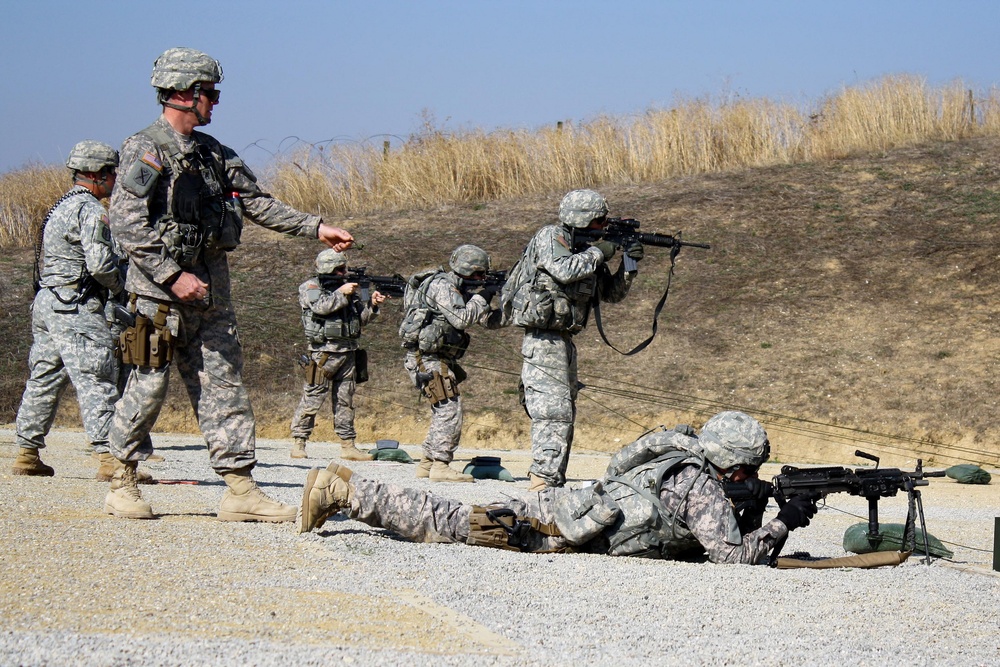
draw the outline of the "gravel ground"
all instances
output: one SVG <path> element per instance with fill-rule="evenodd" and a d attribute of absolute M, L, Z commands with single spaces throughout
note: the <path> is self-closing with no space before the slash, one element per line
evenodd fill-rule
<path fill-rule="evenodd" d="M 936 561 L 929 567 L 914 558 L 899 567 L 874 570 L 777 570 L 765 567 L 680 563 L 587 555 L 533 555 L 457 545 L 412 544 L 354 521 L 330 520 L 319 533 L 297 535 L 292 525 L 222 523 L 213 518 L 225 486 L 211 471 L 199 437 L 155 435 L 162 462 L 147 465 L 158 479 L 195 482 L 142 487 L 159 519 L 129 522 L 103 514 L 106 485 L 92 479 L 97 463 L 83 452 L 83 433 L 61 432 L 51 435 L 43 459 L 56 468 L 56 478 L 12 477 L 13 431 L 0 429 L 0 532 L 4 573 L 0 587 L 0 665 L 305 665 L 337 663 L 431 665 L 629 664 L 868 665 L 899 661 L 912 665 L 1000 665 L 1000 576 L 991 571 L 994 519 L 1000 512 L 998 485 L 966 486 L 934 479 L 923 495 L 929 533 L 956 545 L 954 562 Z M 269 494 L 298 505 L 306 470 L 328 463 L 338 450 L 334 443 L 310 443 L 307 462 L 288 459 L 289 440 L 259 441 L 257 478 Z M 843 530 L 867 512 L 862 500 L 834 495 L 810 526 L 792 534 L 785 552 L 804 550 L 816 556 L 840 556 Z M 527 452 L 460 452 L 461 456 L 500 454 L 518 483 L 433 484 L 434 492 L 479 503 L 525 492 Z M 413 465 L 377 462 L 352 465 L 359 474 L 420 487 L 433 485 L 413 478 Z M 574 454 L 569 476 L 579 480 L 600 476 L 608 457 Z M 905 497 L 882 502 L 882 521 L 899 523 L 905 515 Z"/>

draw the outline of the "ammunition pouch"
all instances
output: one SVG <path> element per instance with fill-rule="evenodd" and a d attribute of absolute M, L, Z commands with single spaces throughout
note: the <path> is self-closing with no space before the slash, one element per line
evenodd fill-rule
<path fill-rule="evenodd" d="M 126 328 L 120 335 L 118 345 L 123 363 L 142 368 L 164 368 L 172 361 L 175 339 L 166 324 L 166 318 L 170 308 L 165 304 L 160 304 L 152 320 L 144 315 L 137 313 L 134 324 Z"/>
<path fill-rule="evenodd" d="M 534 518 L 520 519 L 513 510 L 506 508 L 490 508 L 474 505 L 470 517 L 470 529 L 467 544 L 515 551 L 540 553 L 556 551 L 563 552 L 567 549 L 543 550 L 538 548 L 539 543 L 546 537 L 558 537 L 562 535 L 554 524 L 545 524 Z"/>
<path fill-rule="evenodd" d="M 354 359 L 355 363 L 354 372 L 354 380 L 356 384 L 361 384 L 368 381 L 369 377 L 368 370 L 368 359 L 367 350 L 358 348 L 355 352 Z"/>

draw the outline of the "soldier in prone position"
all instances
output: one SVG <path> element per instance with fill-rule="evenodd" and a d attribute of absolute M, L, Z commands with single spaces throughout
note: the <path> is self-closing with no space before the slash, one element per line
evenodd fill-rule
<path fill-rule="evenodd" d="M 105 511 L 123 518 L 153 518 L 153 512 L 136 487 L 135 466 L 152 453 L 148 438 L 165 401 L 170 367 L 175 364 L 185 385 L 209 451 L 211 466 L 228 485 L 217 515 L 221 521 L 292 521 L 297 509 L 271 499 L 258 488 L 250 472 L 256 463 L 254 417 L 242 376 L 243 359 L 232 301 L 227 253 L 238 246 L 244 217 L 275 231 L 320 240 L 337 251 L 349 247 L 354 239 L 344 230 L 324 224 L 320 217 L 298 211 L 261 191 L 252 172 L 233 150 L 195 128 L 209 124 L 220 95 L 216 85 L 224 78 L 220 64 L 203 52 L 185 48 L 168 49 L 154 62 L 151 80 L 164 112 L 156 122 L 126 140 L 121 151 L 121 175 L 112 195 L 110 214 L 112 232 L 129 256 L 130 266 L 126 282 L 137 323 L 124 333 L 123 360 L 133 365 L 122 399 L 116 404 L 109 442 L 112 454 L 125 464 L 105 499 Z"/>
<path fill-rule="evenodd" d="M 356 282 L 345 282 L 347 263 L 345 255 L 328 248 L 318 254 L 316 261 L 317 274 L 299 286 L 299 302 L 302 309 L 302 320 L 309 347 L 309 361 L 302 397 L 292 419 L 291 432 L 294 442 L 290 458 L 307 458 L 306 443 L 314 428 L 315 418 L 328 394 L 330 394 L 336 432 L 341 441 L 340 459 L 356 461 L 372 460 L 371 455 L 356 447 L 355 413 L 353 399 L 356 387 L 357 355 L 362 328 L 378 315 L 380 306 L 387 298 L 378 291 L 373 292 L 367 302 L 362 302 Z"/>
<path fill-rule="evenodd" d="M 706 558 L 714 563 L 760 563 L 779 540 L 795 529 L 807 525 L 817 509 L 814 501 L 803 496 L 794 497 L 765 525 L 763 517 L 771 487 L 757 478 L 758 467 L 769 458 L 769 445 L 765 429 L 746 413 L 726 411 L 709 418 L 699 434 L 687 426 L 656 430 L 625 447 L 612 458 L 604 477 L 597 484 L 577 490 L 548 487 L 521 500 L 510 499 L 487 507 L 471 506 L 423 492 L 360 478 L 342 465 L 331 464 L 327 470 L 310 470 L 303 493 L 299 533 L 321 527 L 328 517 L 342 510 L 351 518 L 373 526 L 387 528 L 412 541 L 462 543 L 530 552 L 571 551 L 680 560 Z M 744 482 L 753 500 L 736 508 L 723 491 L 723 481 Z"/>

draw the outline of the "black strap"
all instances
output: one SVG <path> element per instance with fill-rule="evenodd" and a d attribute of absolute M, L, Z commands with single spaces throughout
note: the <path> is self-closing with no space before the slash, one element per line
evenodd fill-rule
<path fill-rule="evenodd" d="M 600 310 L 600 300 L 599 289 L 595 291 L 593 298 L 593 306 L 596 325 L 602 340 L 612 349 L 625 356 L 630 356 L 636 354 L 646 348 L 656 336 L 658 327 L 658 318 L 667 300 L 674 272 L 675 262 L 681 246 L 673 245 L 670 252 L 670 265 L 666 287 L 654 311 L 650 336 L 629 351 L 623 352 L 610 342 L 604 332 Z"/>

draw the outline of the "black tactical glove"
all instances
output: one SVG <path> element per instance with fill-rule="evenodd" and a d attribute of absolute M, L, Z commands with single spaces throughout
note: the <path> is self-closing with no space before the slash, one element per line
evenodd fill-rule
<path fill-rule="evenodd" d="M 624 254 L 633 260 L 637 262 L 643 259 L 644 255 L 644 249 L 642 244 L 638 241 L 631 241 L 624 249 Z"/>
<path fill-rule="evenodd" d="M 745 479 L 743 483 L 747 488 L 754 500 L 759 501 L 764 501 L 764 505 L 773 493 L 773 486 L 771 483 L 754 477 Z"/>
<path fill-rule="evenodd" d="M 811 518 L 817 513 L 817 506 L 815 500 L 804 495 L 798 495 L 790 499 L 779 511 L 776 518 L 783 523 L 784 523 L 790 532 L 798 528 L 808 526 Z"/>
<path fill-rule="evenodd" d="M 597 248 L 602 252 L 605 262 L 609 260 L 614 256 L 616 249 L 616 245 L 610 241 L 604 240 L 599 240 L 591 243 L 592 246 Z"/>

